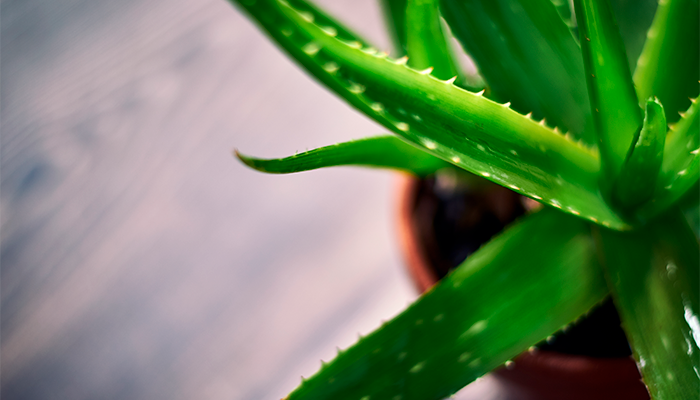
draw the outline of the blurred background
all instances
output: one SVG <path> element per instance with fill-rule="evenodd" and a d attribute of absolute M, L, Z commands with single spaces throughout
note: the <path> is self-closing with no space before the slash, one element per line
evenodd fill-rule
<path fill-rule="evenodd" d="M 278 50 L 239 12 L 224 0 L 1 0 L 1 175 L 0 198 L 2 225 L 1 270 L 1 351 L 2 399 L 280 399 L 336 352 L 335 345 L 344 348 L 404 308 L 416 296 L 401 263 L 394 227 L 395 175 L 386 171 L 340 168 L 283 176 L 266 175 L 249 170 L 231 156 L 233 148 L 262 157 L 275 157 L 385 131 L 318 86 Z M 375 0 L 326 0 L 324 6 L 381 47 L 390 48 Z"/>

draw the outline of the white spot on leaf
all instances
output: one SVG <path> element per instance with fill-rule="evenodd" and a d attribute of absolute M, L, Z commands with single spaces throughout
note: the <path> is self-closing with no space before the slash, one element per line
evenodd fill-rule
<path fill-rule="evenodd" d="M 421 371 L 423 369 L 425 362 L 420 362 L 416 364 L 408 371 L 411 373 L 417 373 Z"/>
<path fill-rule="evenodd" d="M 302 48 L 303 52 L 310 56 L 314 56 L 315 55 L 319 52 L 321 47 L 316 43 L 315 42 L 311 42 L 307 44 Z"/>
<path fill-rule="evenodd" d="M 333 73 L 339 70 L 339 65 L 336 63 L 332 61 L 324 64 L 323 67 L 324 70 L 329 73 Z"/>
<path fill-rule="evenodd" d="M 467 352 L 465 352 L 460 355 L 458 359 L 458 362 L 464 362 L 468 360 L 471 356 L 471 353 Z"/>
<path fill-rule="evenodd" d="M 337 32 L 336 28 L 332 27 L 320 27 L 321 30 L 328 35 L 334 37 L 336 36 L 338 32 Z"/>
<path fill-rule="evenodd" d="M 468 366 L 473 368 L 476 367 L 481 364 L 481 358 L 476 358 L 468 364 Z"/>
<path fill-rule="evenodd" d="M 461 335 L 460 334 L 460 339 L 466 339 L 473 336 L 478 334 L 485 330 L 488 324 L 488 320 L 482 320 L 475 323 Z"/>
<path fill-rule="evenodd" d="M 314 22 L 314 18 L 313 14 L 309 12 L 302 11 L 297 13 L 306 21 L 310 23 Z"/>
<path fill-rule="evenodd" d="M 351 93 L 358 94 L 360 94 L 364 92 L 365 91 L 365 87 L 362 85 L 355 83 L 351 83 L 350 87 L 348 89 Z"/>

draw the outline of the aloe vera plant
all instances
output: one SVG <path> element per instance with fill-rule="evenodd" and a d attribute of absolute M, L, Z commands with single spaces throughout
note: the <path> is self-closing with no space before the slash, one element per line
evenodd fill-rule
<path fill-rule="evenodd" d="M 698 0 L 664 0 L 648 9 L 653 18 L 650 26 L 640 21 L 640 9 L 612 0 L 575 0 L 572 6 L 560 0 L 382 0 L 396 48 L 392 56 L 378 50 L 311 3 L 301 0 L 233 0 L 286 52 L 323 85 L 393 133 L 325 147 L 281 159 L 259 159 L 236 153 L 243 162 L 260 172 L 288 173 L 338 165 L 358 165 L 398 169 L 422 176 L 447 168 L 458 168 L 543 203 L 546 207 L 521 219 L 485 245 L 404 312 L 327 363 L 289 395 L 288 399 L 437 399 L 446 397 L 577 319 L 611 295 L 652 399 L 690 399 L 700 393 L 700 250 L 697 237 L 700 159 L 699 103 L 699 11 Z M 453 34 L 477 66 L 481 77 L 464 75 L 449 43 Z"/>

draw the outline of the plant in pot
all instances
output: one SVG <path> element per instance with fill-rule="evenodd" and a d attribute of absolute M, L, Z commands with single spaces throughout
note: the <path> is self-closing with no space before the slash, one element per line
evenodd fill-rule
<path fill-rule="evenodd" d="M 322 84 L 395 134 L 338 144 L 279 159 L 259 159 L 236 153 L 244 163 L 263 172 L 288 173 L 338 165 L 360 165 L 398 169 L 419 176 L 436 176 L 433 186 L 489 192 L 487 181 L 544 205 L 509 224 L 480 248 L 460 252 L 465 259 L 404 312 L 346 350 L 292 392 L 288 399 L 437 399 L 448 396 L 488 372 L 505 365 L 503 372 L 541 368 L 539 353 L 527 355 L 532 346 L 548 347 L 543 341 L 591 313 L 619 315 L 633 358 L 647 388 L 638 384 L 635 363 L 624 357 L 593 367 L 608 374 L 633 370 L 628 381 L 612 379 L 597 388 L 615 398 L 691 399 L 700 393 L 699 249 L 697 233 L 700 162 L 700 138 L 698 116 L 699 45 L 697 0 L 667 0 L 654 4 L 601 0 L 576 0 L 572 3 L 543 0 L 383 0 L 398 54 L 395 58 L 379 51 L 312 4 L 302 0 L 234 0 L 285 51 Z M 463 74 L 449 44 L 453 34 L 478 67 L 480 78 Z M 553 373 L 543 386 L 551 389 L 567 379 Z M 554 359 L 563 370 L 588 371 Z M 534 383 L 526 373 L 513 381 Z M 564 396 L 542 392 L 536 398 Z M 562 398 L 581 398 L 580 392 Z M 438 235 L 440 244 L 451 237 Z"/>

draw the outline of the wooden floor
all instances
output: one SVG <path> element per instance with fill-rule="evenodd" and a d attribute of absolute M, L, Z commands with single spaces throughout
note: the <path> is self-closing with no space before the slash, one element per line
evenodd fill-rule
<path fill-rule="evenodd" d="M 401 263 L 394 234 L 393 188 L 397 177 L 386 171 L 339 168 L 286 176 L 265 175 L 246 169 L 230 155 L 233 148 L 258 156 L 282 156 L 310 148 L 383 132 L 382 128 L 353 111 L 306 76 L 261 35 L 238 11 L 222 0 L 2 0 L 1 139 L 1 312 L 2 399 L 279 399 L 335 353 L 335 346 L 345 347 L 405 307 L 415 296 Z M 381 46 L 388 47 L 375 1 L 327 0 L 327 7 Z"/>

